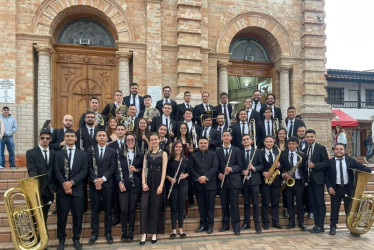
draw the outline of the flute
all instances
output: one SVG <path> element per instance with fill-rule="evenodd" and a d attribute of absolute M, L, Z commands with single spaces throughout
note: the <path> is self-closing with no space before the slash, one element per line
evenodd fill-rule
<path fill-rule="evenodd" d="M 175 174 L 173 179 L 177 179 L 176 178 L 180 169 L 181 164 L 183 160 L 182 158 L 179 163 L 178 169 L 177 170 Z M 167 198 L 168 199 L 169 199 L 174 185 L 174 183 L 173 183 L 170 188 L 169 191 Z M 179 176 L 178 182 L 179 184 L 180 178 Z"/>
<path fill-rule="evenodd" d="M 231 157 L 232 152 L 232 148 L 231 148 L 227 163 L 226 164 L 225 169 L 228 167 Z M 221 187 L 222 189 L 225 179 L 226 174 L 227 176 L 226 171 L 224 171 L 224 174 L 223 179 L 221 183 Z"/>

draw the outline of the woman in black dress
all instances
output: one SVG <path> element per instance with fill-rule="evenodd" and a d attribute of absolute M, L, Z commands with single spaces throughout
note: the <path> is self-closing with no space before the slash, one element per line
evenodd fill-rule
<path fill-rule="evenodd" d="M 135 130 L 135 135 L 137 138 L 137 144 L 142 153 L 145 154 L 146 151 L 148 151 L 150 141 L 149 143 L 149 140 L 150 132 L 149 132 L 147 120 L 144 118 L 138 118 L 138 119 Z"/>
<path fill-rule="evenodd" d="M 138 148 L 136 138 L 134 134 L 130 133 L 126 135 L 125 140 L 124 154 L 119 154 L 119 160 L 118 169 L 116 172 L 116 179 L 119 189 L 118 196 L 120 207 L 120 214 L 122 230 L 122 234 L 121 241 L 133 241 L 133 236 L 135 221 L 137 201 L 141 192 L 141 177 L 143 162 L 143 155 Z M 129 225 L 127 231 L 127 224 Z"/>
<path fill-rule="evenodd" d="M 159 145 L 160 149 L 164 151 L 168 154 L 170 153 L 171 140 L 166 125 L 160 125 L 157 131 L 159 135 L 160 139 Z"/>
<path fill-rule="evenodd" d="M 166 173 L 167 163 L 168 161 L 166 152 L 162 151 L 159 146 L 160 138 L 157 133 L 152 133 L 150 137 L 150 145 L 152 148 L 146 155 L 143 163 L 142 184 L 141 213 L 140 229 L 141 237 L 140 245 L 145 245 L 146 234 L 152 234 L 152 244 L 157 243 L 157 233 L 163 234 L 165 225 L 165 210 L 164 201 L 165 197 L 164 184 Z"/>
<path fill-rule="evenodd" d="M 166 179 L 169 181 L 167 183 L 168 197 L 170 200 L 171 212 L 172 232 L 170 235 L 171 239 L 176 237 L 176 231 L 177 217 L 178 219 L 178 233 L 181 238 L 187 237 L 183 230 L 183 222 L 185 215 L 185 203 L 188 191 L 188 186 L 187 177 L 189 176 L 187 166 L 188 166 L 188 162 L 184 155 L 183 150 L 183 145 L 181 141 L 175 141 L 172 145 L 171 151 L 168 164 L 167 171 Z"/>

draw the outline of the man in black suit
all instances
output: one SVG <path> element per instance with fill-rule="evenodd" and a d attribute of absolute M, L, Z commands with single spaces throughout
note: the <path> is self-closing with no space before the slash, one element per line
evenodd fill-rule
<path fill-rule="evenodd" d="M 303 126 L 305 127 L 303 120 L 297 119 L 296 116 L 296 108 L 291 106 L 287 110 L 287 117 L 285 121 L 286 128 L 288 133 L 288 137 L 297 136 L 297 131 L 298 127 Z"/>
<path fill-rule="evenodd" d="M 329 165 L 329 160 L 327 151 L 325 147 L 315 142 L 316 140 L 316 131 L 312 129 L 307 129 L 305 137 L 308 144 L 304 151 L 307 157 L 308 175 L 308 191 L 310 207 L 312 212 L 313 212 L 315 225 L 309 232 L 315 233 L 319 233 L 324 232 L 324 223 L 326 212 L 326 207 L 324 197 L 325 172 Z"/>
<path fill-rule="evenodd" d="M 215 107 L 213 116 L 216 117 L 219 113 L 223 113 L 225 117 L 226 121 L 225 120 L 225 125 L 230 127 L 232 125 L 236 123 L 236 119 L 231 119 L 232 117 L 233 107 L 228 103 L 229 99 L 229 97 L 227 93 L 223 92 L 220 95 L 220 101 L 221 103 L 219 105 Z"/>
<path fill-rule="evenodd" d="M 202 126 L 201 121 L 201 115 L 205 114 L 208 111 L 214 111 L 214 106 L 210 105 L 209 102 L 209 94 L 207 91 L 203 91 L 202 94 L 202 103 L 198 105 L 195 106 L 193 112 L 193 121 L 197 123 L 200 126 Z"/>
<path fill-rule="evenodd" d="M 252 109 L 256 111 L 260 114 L 263 114 L 264 111 L 266 107 L 267 107 L 265 103 L 263 103 L 259 100 L 261 99 L 261 94 L 260 90 L 254 90 L 252 95 L 253 101 Z M 261 118 L 261 115 L 260 116 Z"/>
<path fill-rule="evenodd" d="M 266 102 L 268 109 L 269 107 L 272 111 L 272 117 L 273 119 L 277 118 L 281 125 L 282 117 L 281 109 L 280 108 L 275 106 L 275 100 L 276 98 L 274 94 L 268 94 L 266 98 Z"/>
<path fill-rule="evenodd" d="M 40 181 L 41 198 L 43 206 L 43 212 L 45 224 L 47 229 L 47 224 L 48 212 L 51 205 L 49 202 L 53 203 L 54 197 L 53 192 L 54 194 L 56 190 L 56 185 L 54 177 L 54 151 L 50 150 L 49 145 L 51 138 L 51 133 L 49 129 L 45 130 L 42 130 L 39 135 L 39 145 L 36 147 L 27 151 L 26 153 L 27 169 L 29 177 L 33 177 L 46 174 Z"/>
<path fill-rule="evenodd" d="M 216 149 L 216 152 L 218 159 L 219 164 L 218 169 L 218 178 L 221 182 L 220 183 L 220 193 L 222 213 L 222 228 L 218 231 L 223 232 L 229 230 L 230 217 L 231 215 L 231 223 L 233 230 L 236 235 L 240 235 L 240 224 L 239 201 L 239 196 L 240 190 L 243 186 L 241 178 L 241 172 L 243 163 L 241 153 L 239 149 L 231 145 L 232 136 L 229 131 L 225 131 L 222 138 L 223 146 Z"/>
<path fill-rule="evenodd" d="M 171 89 L 169 86 L 165 86 L 163 89 L 163 94 L 164 98 L 161 100 L 157 101 L 155 108 L 158 109 L 161 115 L 163 114 L 163 108 L 165 103 L 171 104 L 172 109 L 172 113 L 170 115 L 173 120 L 175 120 L 176 116 L 177 105 L 175 101 L 170 99 Z"/>
<path fill-rule="evenodd" d="M 276 137 L 276 132 L 278 131 L 275 131 L 273 126 L 274 126 L 272 115 L 272 110 L 269 108 L 265 108 L 263 115 L 263 119 L 257 124 L 258 131 L 257 129 L 257 135 L 259 138 L 260 144 L 260 148 L 263 148 L 263 144 L 265 137 L 269 135 L 275 137 Z"/>
<path fill-rule="evenodd" d="M 89 243 L 92 244 L 97 240 L 99 233 L 99 221 L 100 203 L 102 202 L 105 213 L 105 236 L 108 243 L 110 244 L 114 241 L 111 234 L 112 222 L 112 209 L 114 182 L 114 174 L 117 169 L 117 156 L 115 150 L 106 146 L 106 144 L 108 137 L 105 130 L 99 130 L 96 135 L 96 139 L 99 145 L 93 147 L 88 150 L 88 161 L 89 183 L 90 188 L 91 212 L 91 229 L 92 231 Z"/>
<path fill-rule="evenodd" d="M 146 110 L 152 107 L 152 97 L 149 95 L 144 95 L 143 100 L 144 98 L 144 109 L 140 111 L 138 118 L 139 117 L 143 117 L 145 112 L 145 110 Z M 148 125 L 149 124 L 151 124 L 152 120 L 149 118 L 147 118 Z"/>
<path fill-rule="evenodd" d="M 250 97 L 248 97 L 245 99 L 244 106 L 245 111 L 246 109 L 247 115 L 247 121 L 250 122 L 250 120 L 254 119 L 256 123 L 256 124 L 262 120 L 262 116 L 261 118 L 259 112 L 254 112 L 254 110 L 252 108 L 252 101 Z"/>
<path fill-rule="evenodd" d="M 78 149 L 87 152 L 89 148 L 90 148 L 95 145 L 97 145 L 96 136 L 98 129 L 95 125 L 95 113 L 91 111 L 87 111 L 89 112 L 86 112 L 85 121 L 85 126 L 81 128 L 77 131 L 77 135 L 78 139 L 77 144 Z"/>
<path fill-rule="evenodd" d="M 239 111 L 239 122 L 236 124 L 232 126 L 233 144 L 233 145 L 241 150 L 243 150 L 242 140 L 242 136 L 250 133 L 249 128 L 247 121 L 247 112 L 243 109 Z"/>
<path fill-rule="evenodd" d="M 116 117 L 116 108 L 121 106 L 122 104 L 123 106 L 123 94 L 121 90 L 116 90 L 114 97 L 114 102 L 107 104 L 104 108 L 102 112 L 102 115 L 106 116 L 108 119 L 113 116 Z"/>
<path fill-rule="evenodd" d="M 92 111 L 95 113 L 95 117 L 98 113 L 99 115 L 99 99 L 97 97 L 93 96 L 90 99 L 90 111 Z M 85 126 L 85 117 L 86 113 L 85 113 L 80 117 L 79 124 L 79 128 Z M 105 128 L 106 126 L 107 121 L 107 117 L 103 115 L 100 115 L 103 117 L 104 123 L 103 125 L 97 124 L 97 126 Z"/>
<path fill-rule="evenodd" d="M 186 123 L 188 127 L 188 131 L 190 135 L 191 139 L 192 137 L 194 142 L 194 146 L 197 145 L 198 138 L 201 133 L 201 128 L 192 121 L 193 115 L 193 113 L 191 109 L 185 109 L 182 122 Z"/>
<path fill-rule="evenodd" d="M 62 149 L 66 144 L 65 140 L 64 139 L 65 132 L 67 129 L 71 129 L 73 124 L 73 117 L 70 115 L 68 114 L 63 117 L 63 125 L 64 127 L 60 129 L 55 129 L 52 134 L 52 139 L 49 145 L 51 149 L 55 150 L 53 151 L 58 151 Z"/>
<path fill-rule="evenodd" d="M 209 150 L 215 151 L 217 146 L 218 147 L 221 146 L 221 141 L 219 137 L 218 131 L 212 127 L 212 117 L 208 115 L 205 115 L 204 118 L 204 126 L 202 130 L 201 128 L 201 132 L 200 136 L 203 137 L 208 138 L 209 142 Z"/>
<path fill-rule="evenodd" d="M 297 211 L 297 217 L 298 225 L 301 230 L 306 230 L 304 223 L 304 209 L 303 198 L 304 188 L 307 182 L 307 175 L 306 158 L 304 152 L 297 152 L 298 142 L 298 137 L 292 137 L 287 141 L 288 149 L 282 152 L 280 159 L 282 178 L 286 180 L 293 178 L 295 182 L 292 187 L 286 186 L 285 188 L 285 192 L 287 204 L 289 215 L 289 222 L 285 229 L 290 229 L 295 227 L 295 218 L 294 197 L 296 197 Z"/>
<path fill-rule="evenodd" d="M 260 217 L 258 197 L 261 181 L 261 172 L 264 166 L 262 160 L 261 155 L 261 151 L 252 147 L 253 143 L 253 139 L 247 134 L 242 136 L 242 142 L 244 149 L 241 151 L 243 159 L 243 169 L 242 174 L 245 179 L 244 186 L 242 191 L 244 203 L 244 223 L 241 229 L 244 230 L 250 228 L 250 201 L 252 201 L 253 211 L 253 218 L 255 229 L 257 233 L 261 233 L 259 218 Z"/>
<path fill-rule="evenodd" d="M 138 117 L 136 116 L 137 112 L 137 109 L 135 105 L 131 104 L 128 107 L 128 118 L 131 119 L 133 125 L 133 129 L 128 129 L 127 128 L 126 133 L 132 132 L 136 130 L 136 127 L 138 123 Z"/>
<path fill-rule="evenodd" d="M 281 151 L 276 147 L 274 147 L 275 139 L 269 135 L 264 138 L 264 144 L 265 148 L 261 152 L 262 161 L 264 166 L 262 175 L 263 175 L 261 187 L 262 205 L 262 218 L 264 229 L 267 230 L 269 229 L 269 225 L 270 223 L 268 209 L 269 211 L 269 203 L 271 203 L 272 226 L 278 229 L 282 229 L 282 226 L 279 225 L 279 192 L 281 184 L 281 178 L 279 174 L 274 178 L 273 182 L 269 185 L 265 183 L 265 178 L 269 178 L 270 176 L 269 170 L 275 163 L 274 167 L 279 170 L 280 166 L 279 162 Z"/>
<path fill-rule="evenodd" d="M 154 117 L 151 124 L 151 132 L 157 132 L 158 129 L 162 124 L 167 126 L 167 129 L 168 127 L 170 137 L 173 137 L 175 133 L 177 128 L 177 124 L 171 115 L 172 111 L 172 105 L 169 103 L 165 103 L 163 106 L 162 111 L 163 109 L 163 114 L 160 116 Z"/>
<path fill-rule="evenodd" d="M 134 82 L 130 84 L 130 90 L 131 94 L 128 96 L 124 97 L 123 102 L 128 108 L 131 104 L 136 106 L 136 111 L 137 109 L 136 116 L 136 117 L 140 117 L 139 114 L 143 112 L 144 114 L 145 107 L 144 103 L 144 99 L 143 97 L 138 95 L 138 84 Z"/>
<path fill-rule="evenodd" d="M 193 108 L 190 103 L 191 97 L 191 92 L 189 91 L 185 91 L 184 94 L 184 103 L 180 104 L 177 105 L 176 112 L 175 120 L 178 121 L 183 121 L 184 110 L 185 111 L 187 109 L 193 110 Z"/>
<path fill-rule="evenodd" d="M 57 237 L 59 240 L 58 250 L 64 250 L 66 232 L 66 223 L 70 209 L 73 216 L 73 239 L 74 247 L 79 250 L 83 248 L 79 241 L 82 230 L 82 220 L 84 208 L 84 195 L 85 189 L 84 181 L 87 177 L 88 170 L 87 165 L 87 154 L 83 151 L 77 149 L 75 145 L 77 139 L 75 130 L 67 129 L 65 133 L 66 150 L 59 151 L 55 156 L 54 168 L 55 176 L 57 183 L 57 196 L 56 200 L 57 212 Z"/>
<path fill-rule="evenodd" d="M 216 122 L 217 124 L 215 128 L 218 132 L 220 140 L 222 141 L 222 137 L 223 133 L 224 132 L 228 130 L 228 126 L 225 125 L 225 121 L 224 114 L 220 113 L 216 116 Z"/>
<path fill-rule="evenodd" d="M 217 181 L 216 179 L 218 167 L 218 159 L 216 153 L 208 149 L 209 145 L 208 139 L 204 137 L 199 139 L 199 151 L 191 155 L 189 159 L 189 170 L 193 181 L 193 185 L 196 196 L 197 199 L 200 217 L 200 227 L 194 232 L 200 232 L 205 231 L 209 234 L 213 233 L 214 221 L 214 210 L 215 200 L 217 188 Z"/>
<path fill-rule="evenodd" d="M 358 170 L 370 173 L 374 173 L 373 172 L 370 167 L 361 164 L 354 159 L 346 155 L 345 146 L 341 143 L 337 143 L 334 148 L 334 157 L 329 160 L 329 167 L 325 173 L 325 178 L 326 186 L 330 195 L 331 205 L 330 229 L 329 234 L 334 236 L 336 233 L 336 224 L 338 223 L 339 211 L 342 199 L 344 201 L 344 210 L 347 217 L 349 210 L 349 206 L 354 187 L 354 170 Z M 358 235 L 354 234 L 354 236 L 360 236 Z"/>

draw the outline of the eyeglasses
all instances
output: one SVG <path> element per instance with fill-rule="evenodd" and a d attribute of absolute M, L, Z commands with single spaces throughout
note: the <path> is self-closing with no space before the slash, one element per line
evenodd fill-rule
<path fill-rule="evenodd" d="M 50 140 L 52 138 L 48 137 L 40 137 L 40 140 Z"/>
<path fill-rule="evenodd" d="M 94 119 L 96 118 L 91 116 L 87 116 L 85 118 L 90 119 Z"/>
<path fill-rule="evenodd" d="M 134 139 L 126 139 L 126 142 L 134 142 L 136 140 Z"/>

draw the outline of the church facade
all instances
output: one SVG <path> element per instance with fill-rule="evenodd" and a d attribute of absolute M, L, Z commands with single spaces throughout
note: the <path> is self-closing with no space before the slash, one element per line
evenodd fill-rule
<path fill-rule="evenodd" d="M 19 1 L 7 0 L 2 2 L 0 21 L 4 28 L 0 46 L 2 66 L 0 70 L 0 79 L 14 80 L 14 102 L 8 102 L 4 95 L 4 91 L 0 92 L 0 103 L 9 106 L 12 114 L 17 119 L 19 128 L 15 138 L 17 161 L 23 161 L 26 150 L 35 145 L 37 134 L 46 119 L 52 119 L 55 127 L 61 127 L 63 114 L 71 113 L 77 126 L 81 114 L 89 107 L 88 103 L 90 96 L 98 96 L 102 107 L 112 101 L 115 90 L 121 89 L 126 97 L 129 93 L 129 83 L 138 82 L 140 94 L 161 94 L 162 86 L 170 86 L 172 90 L 171 97 L 181 103 L 184 91 L 189 90 L 192 94 L 193 105 L 201 103 L 201 91 L 208 90 L 211 104 L 218 104 L 220 92 L 228 92 L 231 100 L 243 102 L 245 97 L 252 95 L 253 90 L 258 89 L 265 95 L 270 92 L 276 95 L 276 104 L 280 106 L 284 117 L 288 106 L 295 106 L 308 127 L 316 129 L 318 141 L 326 146 L 331 142 L 331 111 L 325 101 L 326 91 L 324 0 L 119 0 L 29 0 Z"/>

